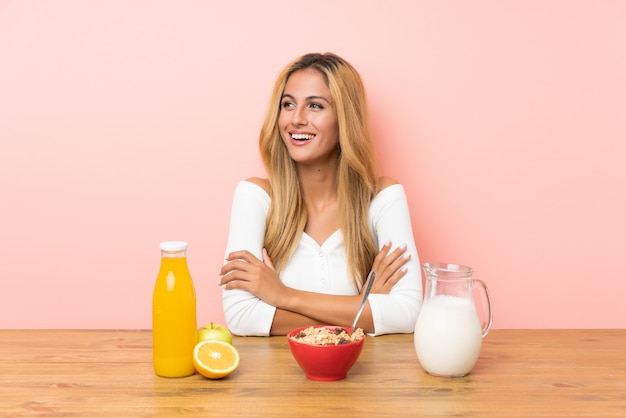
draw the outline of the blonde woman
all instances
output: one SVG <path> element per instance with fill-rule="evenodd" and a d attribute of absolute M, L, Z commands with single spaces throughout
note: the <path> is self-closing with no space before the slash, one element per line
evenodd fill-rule
<path fill-rule="evenodd" d="M 297 327 L 319 324 L 351 325 L 359 305 L 364 282 L 371 269 L 377 273 L 368 301 L 357 325 L 373 335 L 413 332 L 421 301 L 421 276 L 406 197 L 402 185 L 388 177 L 377 177 L 373 142 L 369 131 L 365 93 L 360 76 L 350 64 L 333 53 L 304 55 L 287 66 L 278 78 L 260 135 L 259 146 L 269 179 L 251 178 L 237 184 L 233 201 L 225 262 L 220 272 L 225 317 L 229 328 L 236 335 L 283 335 Z"/>

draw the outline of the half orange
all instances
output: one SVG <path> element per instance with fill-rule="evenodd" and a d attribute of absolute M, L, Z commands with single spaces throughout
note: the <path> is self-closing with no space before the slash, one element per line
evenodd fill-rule
<path fill-rule="evenodd" d="M 198 343 L 195 347 L 193 353 L 193 362 L 196 369 L 202 376 L 211 379 L 220 379 L 232 373 L 239 366 L 240 357 L 238 352 L 235 347 L 230 344 L 223 341 L 215 340 L 206 340 Z"/>

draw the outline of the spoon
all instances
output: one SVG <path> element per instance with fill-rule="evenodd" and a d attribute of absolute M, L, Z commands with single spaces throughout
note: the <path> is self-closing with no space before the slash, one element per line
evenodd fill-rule
<path fill-rule="evenodd" d="M 370 292 L 373 284 L 375 280 L 376 272 L 373 270 L 371 270 L 368 276 L 364 285 L 365 289 L 360 305 L 355 318 L 352 325 L 350 334 L 352 334 L 355 330 L 356 325 L 361 314 Z"/>

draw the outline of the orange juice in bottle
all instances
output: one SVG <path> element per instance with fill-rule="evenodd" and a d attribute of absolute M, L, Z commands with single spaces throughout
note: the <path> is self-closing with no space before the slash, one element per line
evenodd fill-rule
<path fill-rule="evenodd" d="M 187 243 L 178 241 L 168 241 L 160 243 L 161 255 L 161 265 L 154 289 L 152 307 L 153 364 L 155 373 L 159 376 L 166 377 L 182 377 L 191 375 L 195 373 L 192 356 L 194 348 L 197 342 L 196 300 L 193 282 L 188 268 L 186 256 Z"/>

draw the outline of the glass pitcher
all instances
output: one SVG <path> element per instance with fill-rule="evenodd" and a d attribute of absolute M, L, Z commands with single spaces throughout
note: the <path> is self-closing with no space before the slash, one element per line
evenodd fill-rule
<path fill-rule="evenodd" d="M 415 349 L 420 363 L 426 372 L 432 375 L 447 377 L 460 377 L 468 374 L 478 359 L 483 337 L 487 335 L 492 323 L 492 312 L 489 292 L 484 282 L 472 278 L 473 269 L 462 265 L 447 263 L 427 263 L 423 265 L 426 276 L 424 300 L 416 324 L 414 338 Z M 476 283 L 482 290 L 482 303 L 484 314 L 488 319 L 486 324 L 481 324 L 474 304 L 473 289 Z"/>

